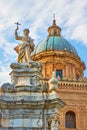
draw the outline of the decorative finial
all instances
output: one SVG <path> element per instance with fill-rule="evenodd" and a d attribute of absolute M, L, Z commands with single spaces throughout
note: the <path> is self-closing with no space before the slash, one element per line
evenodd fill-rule
<path fill-rule="evenodd" d="M 20 28 L 18 26 L 21 25 L 18 21 L 17 23 L 14 23 L 17 25 L 17 29 Z"/>
<path fill-rule="evenodd" d="M 55 20 L 55 14 L 53 14 L 53 20 Z"/>
<path fill-rule="evenodd" d="M 56 25 L 55 14 L 53 14 L 53 26 L 55 26 Z"/>
<path fill-rule="evenodd" d="M 55 16 L 55 14 L 53 14 L 53 20 L 52 27 L 51 25 L 48 29 L 48 33 L 49 35 L 47 36 L 61 36 L 60 31 L 61 33 L 61 29 L 58 25 L 57 27 Z"/>

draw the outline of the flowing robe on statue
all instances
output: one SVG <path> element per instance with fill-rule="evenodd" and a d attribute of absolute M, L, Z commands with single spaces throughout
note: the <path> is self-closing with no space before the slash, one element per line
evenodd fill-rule
<path fill-rule="evenodd" d="M 23 42 L 14 48 L 18 54 L 18 59 L 16 60 L 20 63 L 25 63 L 29 61 L 29 60 L 33 60 L 31 58 L 31 53 L 34 49 L 34 46 L 33 39 L 32 39 L 28 36 L 23 36 L 21 37 L 17 35 L 17 32 L 16 34 L 16 38 L 17 40 L 21 40 Z"/>

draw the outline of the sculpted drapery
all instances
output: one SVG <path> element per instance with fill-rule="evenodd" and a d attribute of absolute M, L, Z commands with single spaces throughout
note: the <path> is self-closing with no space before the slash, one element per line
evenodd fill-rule
<path fill-rule="evenodd" d="M 32 60 L 31 55 L 31 54 L 34 49 L 34 40 L 30 38 L 32 37 L 29 37 L 29 30 L 28 29 L 24 29 L 23 34 L 25 35 L 23 36 L 18 36 L 17 29 L 18 31 L 18 27 L 15 31 L 15 39 L 17 40 L 21 40 L 21 43 L 14 48 L 17 53 L 18 53 L 18 57 L 17 61 L 20 63 L 25 63 L 31 60 Z"/>

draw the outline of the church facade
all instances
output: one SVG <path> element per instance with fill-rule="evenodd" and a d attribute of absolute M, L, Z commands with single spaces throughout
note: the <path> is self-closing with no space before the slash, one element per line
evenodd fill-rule
<path fill-rule="evenodd" d="M 63 108 L 60 111 L 60 123 L 58 127 L 59 130 L 87 130 L 87 78 L 84 77 L 85 64 L 81 60 L 78 54 L 78 53 L 72 44 L 71 44 L 65 39 L 61 36 L 61 29 L 60 27 L 56 25 L 56 21 L 54 18 L 52 26 L 51 25 L 48 29 L 48 37 L 44 40 L 41 41 L 37 46 L 34 53 L 33 58 L 36 61 L 38 61 L 42 63 L 43 64 L 43 68 L 42 73 L 44 78 L 48 79 L 51 77 L 52 71 L 55 71 L 59 82 L 58 85 L 58 93 L 60 97 L 67 105 Z"/>

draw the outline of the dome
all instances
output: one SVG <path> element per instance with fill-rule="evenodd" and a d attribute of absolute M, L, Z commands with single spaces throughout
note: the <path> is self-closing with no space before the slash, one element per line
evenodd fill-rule
<path fill-rule="evenodd" d="M 71 44 L 65 39 L 61 36 L 61 28 L 60 27 L 56 25 L 56 21 L 54 17 L 53 21 L 52 26 L 51 25 L 48 29 L 48 37 L 44 40 L 41 41 L 37 46 L 34 53 L 36 54 L 41 52 L 46 51 L 52 50 L 56 51 L 60 50 L 58 51 L 65 51 L 75 54 L 77 57 L 78 55 L 78 54 L 76 50 L 72 44 Z"/>
<path fill-rule="evenodd" d="M 60 36 L 52 36 L 46 39 L 41 41 L 37 46 L 35 50 L 35 54 L 45 51 L 53 50 L 55 51 L 62 50 L 60 51 L 65 51 L 73 53 L 77 56 L 78 56 L 78 54 L 76 50 L 73 45 L 68 42 L 67 40 Z"/>

